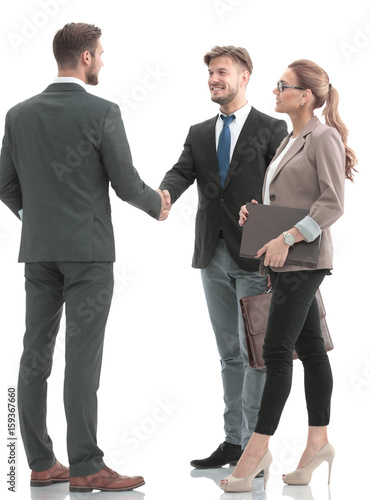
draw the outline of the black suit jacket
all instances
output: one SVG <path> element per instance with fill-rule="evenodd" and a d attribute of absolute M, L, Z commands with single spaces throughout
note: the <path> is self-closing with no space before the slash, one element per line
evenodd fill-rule
<path fill-rule="evenodd" d="M 220 228 L 222 226 L 227 247 L 235 262 L 243 269 L 249 271 L 259 271 L 259 261 L 239 257 L 242 228 L 238 224 L 238 214 L 241 206 L 253 198 L 262 203 L 262 189 L 266 170 L 278 147 L 287 133 L 286 122 L 271 117 L 258 111 L 252 107 L 237 141 L 223 188 L 221 187 L 215 137 L 215 127 L 218 116 L 199 124 L 192 126 L 185 142 L 183 151 L 178 161 L 171 170 L 167 172 L 159 188 L 166 189 L 170 192 L 173 204 L 186 189 L 197 180 L 199 200 L 196 218 L 195 245 L 192 265 L 196 268 L 205 268 L 211 260 L 218 240 Z"/>
<path fill-rule="evenodd" d="M 82 86 L 74 83 L 54 83 L 43 92 L 15 106 L 7 113 L 4 137 L 0 160 L 0 198 L 18 217 L 18 211 L 23 208 L 23 219 L 19 261 L 27 262 L 48 261 L 115 261 L 115 252 L 109 193 L 109 182 L 120 198 L 158 219 L 161 208 L 160 196 L 142 181 L 133 164 L 119 108 L 116 104 L 88 93 Z"/>

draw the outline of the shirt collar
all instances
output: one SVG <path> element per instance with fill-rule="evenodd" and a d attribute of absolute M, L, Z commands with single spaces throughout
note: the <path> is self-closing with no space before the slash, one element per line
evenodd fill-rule
<path fill-rule="evenodd" d="M 236 123 L 240 121 L 245 121 L 250 112 L 252 107 L 248 100 L 248 102 L 245 105 L 233 113 L 231 113 L 235 115 L 235 121 Z M 220 110 L 218 119 L 222 120 L 221 119 L 221 115 L 223 114 Z"/>
<path fill-rule="evenodd" d="M 75 83 L 81 85 L 84 89 L 86 85 L 85 82 L 77 78 L 73 77 L 56 77 L 54 81 L 54 83 Z"/>

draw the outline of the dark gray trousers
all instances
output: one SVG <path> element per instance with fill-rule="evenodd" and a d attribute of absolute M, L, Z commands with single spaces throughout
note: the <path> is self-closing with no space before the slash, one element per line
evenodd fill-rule
<path fill-rule="evenodd" d="M 65 305 L 66 329 L 64 393 L 64 402 L 67 424 L 67 446 L 71 476 L 83 476 L 93 474 L 104 468 L 103 455 L 97 444 L 97 391 L 99 387 L 105 328 L 109 312 L 113 290 L 113 262 L 38 262 L 25 264 L 26 314 L 26 329 L 24 337 L 24 350 L 21 358 L 18 385 L 18 407 L 21 433 L 29 465 L 32 470 L 41 471 L 49 469 L 55 462 L 52 440 L 48 434 L 46 422 L 47 402 L 47 380 L 51 373 L 54 349 L 64 305 Z"/>

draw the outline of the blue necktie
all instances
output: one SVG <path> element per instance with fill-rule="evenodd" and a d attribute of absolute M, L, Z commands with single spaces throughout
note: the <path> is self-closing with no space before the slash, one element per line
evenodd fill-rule
<path fill-rule="evenodd" d="M 225 116 L 227 115 L 220 115 L 223 120 L 223 127 L 221 132 L 219 138 L 217 153 L 221 182 L 223 188 L 229 166 L 230 158 L 230 154 L 231 136 L 229 126 L 235 117 L 235 115 Z"/>

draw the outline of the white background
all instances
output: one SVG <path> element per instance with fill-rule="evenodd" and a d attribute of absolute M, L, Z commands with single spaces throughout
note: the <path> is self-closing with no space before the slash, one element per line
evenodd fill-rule
<path fill-rule="evenodd" d="M 336 450 L 330 493 L 325 483 L 326 467 L 316 473 L 310 487 L 284 490 L 279 475 L 295 468 L 306 439 L 306 416 L 301 365 L 295 361 L 293 388 L 277 432 L 270 444 L 274 460 L 265 497 L 257 483 L 255 492 L 237 498 L 279 498 L 287 495 L 297 499 L 364 498 L 369 492 L 363 475 L 368 474 L 370 367 L 367 285 L 366 213 L 369 181 L 369 100 L 370 10 L 363 1 L 264 2 L 255 0 L 190 0 L 179 2 L 168 0 L 22 0 L 0 3 L 1 79 L 0 121 L 3 125 L 6 111 L 16 103 L 44 90 L 57 74 L 51 42 L 56 31 L 68 22 L 88 22 L 103 28 L 104 66 L 100 73 L 100 84 L 88 91 L 120 104 L 136 168 L 147 183 L 156 189 L 165 173 L 178 160 L 189 126 L 215 115 L 219 108 L 210 101 L 203 55 L 214 45 L 239 45 L 248 48 L 255 67 L 247 91 L 248 100 L 258 109 L 275 117 L 273 89 L 289 63 L 298 58 L 309 58 L 324 67 L 341 98 L 340 115 L 350 131 L 349 144 L 357 153 L 359 161 L 355 185 L 347 181 L 345 214 L 333 228 L 335 247 L 335 271 L 322 286 L 328 323 L 336 347 L 330 355 L 335 379 L 330 439 Z M 167 222 L 161 224 L 122 202 L 112 193 L 117 259 L 115 266 L 116 289 L 107 329 L 99 401 L 99 445 L 104 449 L 106 464 L 123 474 L 143 474 L 148 484 L 134 492 L 114 495 L 121 499 L 232 498 L 218 489 L 215 483 L 230 472 L 221 470 L 206 477 L 201 473 L 191 475 L 190 459 L 205 457 L 223 441 L 223 407 L 219 360 L 202 290 L 200 272 L 191 268 L 197 199 L 195 185 L 175 204 Z M 21 224 L 4 205 L 0 209 L 0 323 L 2 342 L 0 406 L 0 496 L 7 492 L 7 387 L 16 385 L 24 328 L 24 290 L 23 265 L 17 263 Z M 48 425 L 58 459 L 67 465 L 64 412 L 62 400 L 64 327 L 60 329 L 49 386 Z M 29 472 L 18 431 L 16 498 L 30 498 Z M 32 498 L 69 498 L 67 485 L 32 493 Z M 105 499 L 105 493 L 93 493 Z"/>

